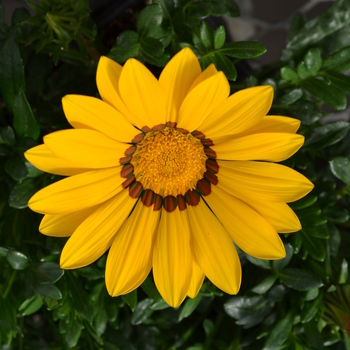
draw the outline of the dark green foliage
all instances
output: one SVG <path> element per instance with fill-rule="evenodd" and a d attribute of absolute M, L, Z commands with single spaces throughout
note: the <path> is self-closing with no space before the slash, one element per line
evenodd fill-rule
<path fill-rule="evenodd" d="M 350 92 L 350 79 L 347 72 L 350 68 L 350 0 L 336 0 L 324 15 L 308 21 L 299 13 L 295 16 L 280 60 L 245 79 L 237 74 L 235 65 L 238 61 L 260 56 L 267 50 L 258 42 L 227 42 L 224 25 L 214 29 L 204 20 L 209 16 L 239 16 L 239 9 L 233 0 L 154 0 L 139 13 L 135 28 L 125 28 L 110 51 L 97 45 L 97 30 L 90 17 L 87 0 L 43 0 L 40 5 L 30 3 L 37 13 L 34 18 L 23 8 L 14 12 L 10 29 L 5 23 L 4 7 L 0 0 L 0 86 L 2 101 L 0 116 L 0 303 L 0 347 L 4 349 L 185 349 L 190 350 L 253 349 L 349 349 L 350 291 L 349 267 L 350 255 L 349 217 L 350 191 L 350 124 L 346 121 L 324 121 L 328 109 L 344 110 Z M 206 279 L 196 299 L 187 298 L 177 310 L 172 309 L 161 297 L 150 274 L 139 289 L 114 299 L 108 295 L 104 280 L 106 254 L 90 266 L 70 271 L 62 271 L 59 266 L 59 257 L 67 238 L 46 237 L 37 231 L 42 216 L 27 209 L 28 200 L 36 191 L 61 178 L 40 171 L 24 159 L 23 152 L 42 142 L 42 137 L 50 132 L 70 127 L 63 115 L 60 99 L 67 94 L 97 95 L 95 80 L 96 67 L 100 54 L 105 54 L 121 64 L 133 57 L 147 64 L 155 74 L 183 47 L 190 47 L 199 59 L 202 69 L 213 64 L 233 82 L 231 86 L 234 91 L 250 86 L 271 84 L 276 92 L 270 115 L 285 115 L 301 120 L 299 133 L 305 136 L 305 142 L 300 151 L 284 163 L 308 177 L 316 185 L 312 193 L 290 205 L 300 219 L 303 229 L 296 233 L 281 235 L 286 251 L 285 259 L 273 261 L 260 260 L 239 251 L 243 273 L 241 291 L 235 296 L 225 295 Z"/>

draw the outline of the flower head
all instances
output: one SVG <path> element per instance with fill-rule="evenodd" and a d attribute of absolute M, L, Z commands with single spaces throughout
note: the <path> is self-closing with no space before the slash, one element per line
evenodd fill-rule
<path fill-rule="evenodd" d="M 266 116 L 272 104 L 273 90 L 269 85 L 246 89 L 229 96 L 230 87 L 225 76 L 212 65 L 202 72 L 198 60 L 191 50 L 186 48 L 173 57 L 157 80 L 144 65 L 134 59 L 128 60 L 123 67 L 106 57 L 101 58 L 97 71 L 97 85 L 102 99 L 87 96 L 69 95 L 62 98 L 63 108 L 67 119 L 74 129 L 58 131 L 44 137 L 44 143 L 26 152 L 25 157 L 40 170 L 68 177 L 37 192 L 29 201 L 29 208 L 45 215 L 38 230 L 49 236 L 70 237 L 61 254 L 61 267 L 65 269 L 79 268 L 93 262 L 109 250 L 106 266 L 106 283 L 109 293 L 114 296 L 129 293 L 143 282 L 152 269 L 156 286 L 168 304 L 176 308 L 187 295 L 193 298 L 199 291 L 205 276 L 219 288 L 230 294 L 238 293 L 241 281 L 241 267 L 234 243 L 248 254 L 261 259 L 279 259 L 285 256 L 284 246 L 277 232 L 281 233 L 297 231 L 301 228 L 298 218 L 286 203 L 297 200 L 307 194 L 313 186 L 304 176 L 285 166 L 273 163 L 287 159 L 303 145 L 304 137 L 295 134 L 300 124 L 298 120 L 279 116 Z"/>

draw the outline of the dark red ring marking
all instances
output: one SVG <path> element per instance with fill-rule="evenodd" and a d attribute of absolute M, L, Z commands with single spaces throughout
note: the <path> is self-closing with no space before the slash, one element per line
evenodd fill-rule
<path fill-rule="evenodd" d="M 175 197 L 171 195 L 163 197 L 150 189 L 144 189 L 141 183 L 136 180 L 134 173 L 134 166 L 130 163 L 133 155 L 136 150 L 137 146 L 135 145 L 130 146 L 125 152 L 126 157 L 121 157 L 119 161 L 122 166 L 121 176 L 126 179 L 122 184 L 124 189 L 129 188 L 129 195 L 133 198 L 141 197 L 141 201 L 145 206 L 150 207 L 153 205 L 153 210 L 158 211 L 163 207 L 168 212 L 173 212 L 178 206 L 180 211 L 186 210 L 187 205 L 196 206 L 200 201 L 201 196 L 208 196 L 211 192 L 211 185 L 217 185 L 219 179 L 216 175 L 219 171 L 219 166 L 216 159 L 216 152 L 209 147 L 214 145 L 213 141 L 206 138 L 202 132 L 195 130 L 191 134 L 202 142 L 204 153 L 209 157 L 206 161 L 206 171 L 203 178 L 196 182 L 196 190 L 188 190 L 185 195 L 180 194 Z M 160 124 L 155 126 L 151 129 L 145 125 L 142 129 L 143 133 L 136 135 L 132 142 L 133 144 L 138 143 L 143 140 L 145 133 L 152 131 L 158 131 L 168 127 L 176 128 L 176 122 L 168 122 L 165 124 Z M 183 134 L 189 134 L 188 130 L 181 128 L 176 129 Z"/>

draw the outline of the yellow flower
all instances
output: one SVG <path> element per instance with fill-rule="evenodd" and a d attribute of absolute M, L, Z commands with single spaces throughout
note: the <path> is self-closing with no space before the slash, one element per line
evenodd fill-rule
<path fill-rule="evenodd" d="M 277 232 L 283 233 L 297 231 L 301 228 L 298 218 L 286 203 L 297 200 L 307 194 L 313 186 L 304 176 L 285 166 L 273 163 L 287 159 L 303 145 L 304 137 L 295 134 L 300 124 L 298 120 L 279 116 L 266 116 L 272 104 L 273 90 L 269 85 L 245 89 L 229 96 L 230 86 L 225 76 L 212 65 L 202 72 L 198 60 L 190 49 L 186 48 L 173 57 L 157 80 L 144 65 L 134 59 L 128 60 L 123 67 L 106 57 L 101 58 L 97 71 L 97 84 L 101 99 L 86 96 L 72 95 L 65 96 L 62 101 L 66 118 L 75 129 L 54 132 L 44 137 L 44 143 L 27 151 L 25 156 L 36 167 L 47 172 L 68 177 L 37 192 L 29 201 L 29 208 L 45 215 L 38 230 L 47 236 L 70 237 L 61 254 L 61 268 L 68 269 L 83 267 L 95 261 L 109 249 L 105 272 L 108 292 L 113 296 L 129 293 L 143 282 L 152 269 L 156 286 L 167 303 L 174 307 L 179 306 L 187 295 L 192 298 L 197 295 L 205 276 L 220 289 L 230 294 L 237 294 L 241 281 L 241 267 L 234 243 L 248 254 L 261 259 L 279 259 L 285 256 L 284 246 Z"/>

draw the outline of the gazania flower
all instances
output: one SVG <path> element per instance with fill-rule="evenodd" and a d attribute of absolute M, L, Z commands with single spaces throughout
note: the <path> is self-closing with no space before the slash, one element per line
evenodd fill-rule
<path fill-rule="evenodd" d="M 152 270 L 156 286 L 167 303 L 175 308 L 187 297 L 195 297 L 199 291 L 205 276 L 220 289 L 230 294 L 238 293 L 241 281 L 241 267 L 234 243 L 248 254 L 261 259 L 279 259 L 285 256 L 284 246 L 277 232 L 283 233 L 296 231 L 301 228 L 299 220 L 286 203 L 297 200 L 309 192 L 313 186 L 304 176 L 285 166 L 273 163 L 287 159 L 301 147 L 305 138 L 295 134 L 300 122 L 288 117 L 266 116 L 272 102 L 273 90 L 269 85 L 246 89 L 229 96 L 230 86 L 225 76 L 212 65 L 202 72 L 198 60 L 191 50 L 186 48 L 173 57 L 157 80 L 144 65 L 134 59 L 128 60 L 123 67 L 106 57 L 101 58 L 97 71 L 97 84 L 101 99 L 86 96 L 68 95 L 62 101 L 66 118 L 75 129 L 57 131 L 44 137 L 44 143 L 27 151 L 25 156 L 36 167 L 47 172 L 68 177 L 37 192 L 29 201 L 29 208 L 45 215 L 39 229 L 45 235 L 63 237 L 71 236 L 63 249 L 60 262 L 63 269 L 79 268 L 92 263 L 109 249 L 105 275 L 108 292 L 113 296 L 129 293 L 140 285 Z"/>

